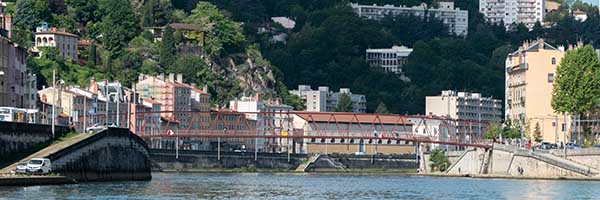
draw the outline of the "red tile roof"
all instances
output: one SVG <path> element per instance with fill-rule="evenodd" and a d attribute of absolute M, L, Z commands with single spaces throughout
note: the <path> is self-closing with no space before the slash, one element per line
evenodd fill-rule
<path fill-rule="evenodd" d="M 320 112 L 322 113 L 295 113 L 296 115 L 305 120 L 311 122 L 349 123 L 374 124 L 372 123 L 380 124 L 407 125 L 411 125 L 407 117 L 398 115 L 388 115 L 372 114 L 350 113 Z"/>

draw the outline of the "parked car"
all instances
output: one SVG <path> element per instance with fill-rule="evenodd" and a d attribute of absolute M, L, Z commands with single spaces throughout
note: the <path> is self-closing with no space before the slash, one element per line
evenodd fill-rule
<path fill-rule="evenodd" d="M 547 142 L 542 142 L 538 147 L 537 145 L 537 149 L 547 150 L 552 149 L 556 149 L 558 146 L 555 144 L 554 144 Z"/>
<path fill-rule="evenodd" d="M 33 158 L 27 163 L 26 168 L 27 166 L 27 172 L 32 173 L 37 173 L 46 174 L 52 171 L 51 167 L 51 163 L 50 159 L 44 158 Z"/>
<path fill-rule="evenodd" d="M 358 151 L 354 153 L 356 154 L 354 155 L 365 155 L 365 152 Z"/>
<path fill-rule="evenodd" d="M 86 134 L 87 133 L 93 134 L 101 131 L 108 128 L 109 127 L 118 127 L 113 123 L 97 123 L 90 127 L 87 127 L 85 130 Z"/>
<path fill-rule="evenodd" d="M 600 148 L 600 144 L 595 144 L 597 145 L 593 145 L 592 148 Z"/>
<path fill-rule="evenodd" d="M 23 174 L 27 173 L 27 163 L 18 163 L 16 167 L 16 171 L 14 171 L 18 174 Z"/>
<path fill-rule="evenodd" d="M 567 143 L 566 146 L 566 148 L 571 149 L 578 149 L 581 147 L 579 145 L 572 143 Z"/>

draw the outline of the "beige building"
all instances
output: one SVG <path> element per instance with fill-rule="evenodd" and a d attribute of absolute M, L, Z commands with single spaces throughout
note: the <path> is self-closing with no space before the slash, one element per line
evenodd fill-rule
<path fill-rule="evenodd" d="M 35 48 L 44 47 L 56 47 L 58 50 L 61 56 L 63 56 L 65 59 L 70 58 L 77 61 L 78 56 L 77 52 L 78 46 L 78 36 L 74 34 L 66 32 L 63 30 L 59 30 L 55 28 L 51 28 L 47 29 L 43 28 L 38 28 L 35 34 Z"/>
<path fill-rule="evenodd" d="M 410 137 L 413 125 L 407 117 L 396 115 L 354 114 L 350 113 L 301 113 L 295 113 L 293 120 L 294 130 L 286 134 L 293 136 L 304 136 L 306 139 L 294 139 L 290 145 L 295 153 L 322 153 L 329 154 L 333 153 L 350 154 L 354 154 L 358 152 L 365 154 L 398 154 L 415 153 L 415 148 L 414 144 L 405 141 L 390 139 L 396 137 Z M 327 136 L 328 138 L 321 138 L 318 136 Z M 378 137 L 384 139 L 373 139 Z"/>
<path fill-rule="evenodd" d="M 543 39 L 539 39 L 538 41 L 526 42 L 516 51 L 508 55 L 506 62 L 506 69 L 505 93 L 506 97 L 505 108 L 505 119 L 520 124 L 526 137 L 533 139 L 533 134 L 536 126 L 538 125 L 544 141 L 554 143 L 560 143 L 563 139 L 563 131 L 567 131 L 569 127 L 569 119 L 566 124 L 562 115 L 558 114 L 552 109 L 551 102 L 555 72 L 564 54 L 564 48 L 557 48 L 545 43 Z"/>

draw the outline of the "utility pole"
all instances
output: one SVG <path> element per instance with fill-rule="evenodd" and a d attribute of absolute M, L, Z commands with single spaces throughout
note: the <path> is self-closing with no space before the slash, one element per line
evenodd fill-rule
<path fill-rule="evenodd" d="M 564 158 L 568 157 L 567 156 L 567 152 L 566 145 L 567 147 L 566 132 L 566 113 L 563 113 L 563 122 L 561 126 L 562 129 L 563 127 L 563 142 Z"/>
<path fill-rule="evenodd" d="M 118 86 L 117 91 L 115 95 L 115 100 L 117 105 L 116 106 L 116 121 L 117 121 L 116 123 L 117 127 L 120 127 L 120 112 L 119 108 L 121 92 L 121 88 L 119 87 Z"/>
<path fill-rule="evenodd" d="M 109 104 L 110 100 L 109 102 L 108 89 L 108 79 L 106 79 L 105 82 L 105 108 L 106 106 L 105 113 L 105 125 L 109 126 L 108 125 L 108 119 L 109 115 L 108 114 L 109 108 Z"/>
<path fill-rule="evenodd" d="M 87 96 L 85 95 L 83 95 L 84 101 L 83 118 L 83 130 L 85 133 L 85 129 L 87 128 L 87 120 L 86 122 L 87 116 Z"/>
<path fill-rule="evenodd" d="M 55 109 L 57 102 L 57 96 L 56 79 L 56 70 L 53 70 L 53 80 L 52 80 L 54 92 L 53 98 L 52 113 L 52 128 L 51 126 L 52 134 L 53 139 L 55 136 L 55 127 L 56 113 Z"/>

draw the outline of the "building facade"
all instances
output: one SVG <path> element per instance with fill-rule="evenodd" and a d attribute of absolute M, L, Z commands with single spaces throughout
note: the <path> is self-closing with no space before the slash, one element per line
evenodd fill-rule
<path fill-rule="evenodd" d="M 389 15 L 411 15 L 419 17 L 425 17 L 425 15 L 430 15 L 442 21 L 446 26 L 451 34 L 462 36 L 466 36 L 468 32 L 468 11 L 459 9 L 454 7 L 454 2 L 439 1 L 437 8 L 428 8 L 426 4 L 411 7 L 388 5 L 381 6 L 375 5 L 361 5 L 357 3 L 350 3 L 353 10 L 358 16 L 368 18 L 368 19 L 379 20 Z"/>
<path fill-rule="evenodd" d="M 290 93 L 301 97 L 305 106 L 305 111 L 318 112 L 333 112 L 338 104 L 338 100 L 342 94 L 347 94 L 351 98 L 353 110 L 352 112 L 359 113 L 365 113 L 367 108 L 366 106 L 367 102 L 365 95 L 359 94 L 354 94 L 350 92 L 350 89 L 346 88 L 340 88 L 339 92 L 334 92 L 329 90 L 329 87 L 323 86 L 318 87 L 318 90 L 312 90 L 310 85 L 299 85 L 298 89 L 290 91 Z"/>
<path fill-rule="evenodd" d="M 296 153 L 316 154 L 319 153 L 329 154 L 333 153 L 348 154 L 364 154 L 375 155 L 380 153 L 387 154 L 398 154 L 415 153 L 415 146 L 413 143 L 392 139 L 395 137 L 407 137 L 403 134 L 412 135 L 412 124 L 405 116 L 391 115 L 358 114 L 346 113 L 332 114 L 326 113 L 296 113 L 293 120 L 294 126 L 294 131 L 289 135 L 300 135 L 306 138 L 295 140 L 292 145 Z M 375 138 L 379 137 L 384 139 L 359 139 L 359 138 L 367 136 Z M 323 135 L 332 136 L 326 139 L 317 137 Z M 356 139 L 348 139 L 348 137 L 355 137 Z M 315 139 L 310 137 L 315 135 Z"/>
<path fill-rule="evenodd" d="M 36 107 L 37 98 L 36 75 L 29 73 L 26 66 L 27 50 L 11 42 L 8 38 L 0 37 L 0 107 L 13 107 L 20 108 L 35 109 Z"/>
<path fill-rule="evenodd" d="M 393 46 L 392 48 L 384 49 L 366 49 L 366 59 L 368 63 L 372 66 L 379 66 L 383 68 L 385 72 L 397 74 L 403 76 L 404 74 L 402 69 L 404 64 L 406 64 L 408 57 L 413 50 L 404 46 Z"/>
<path fill-rule="evenodd" d="M 442 92 L 440 96 L 426 96 L 426 112 L 428 115 L 432 115 L 448 117 L 452 119 L 465 120 L 465 122 L 461 122 L 457 128 L 463 132 L 472 132 L 481 134 L 487 123 L 498 122 L 502 121 L 502 101 L 500 100 L 489 97 L 484 97 L 479 93 L 459 92 L 448 90 Z M 466 121 L 472 121 L 470 123 Z"/>
<path fill-rule="evenodd" d="M 62 57 L 66 59 L 69 58 L 74 60 L 78 60 L 78 36 L 74 34 L 66 32 L 63 30 L 59 30 L 55 28 L 49 28 L 47 29 L 42 27 L 37 29 L 35 33 L 35 47 L 39 50 L 40 47 L 56 47 Z"/>
<path fill-rule="evenodd" d="M 539 126 L 544 142 L 560 143 L 563 139 L 563 132 L 568 131 L 569 127 L 570 119 L 565 120 L 563 116 L 555 112 L 551 105 L 553 86 L 556 70 L 564 54 L 564 48 L 556 48 L 544 42 L 543 38 L 532 42 L 527 41 L 516 51 L 508 55 L 506 60 L 505 77 L 505 93 L 506 97 L 505 114 L 505 119 L 521 125 L 525 137 L 532 138 L 536 126 Z"/>
<path fill-rule="evenodd" d="M 293 129 L 292 120 L 293 120 L 292 113 L 293 107 L 283 104 L 276 100 L 261 100 L 259 93 L 253 97 L 244 97 L 230 101 L 229 107 L 233 111 L 245 113 L 248 119 L 256 121 L 257 133 L 263 135 L 279 135 L 283 132 L 288 132 Z M 288 146 L 288 140 L 281 138 L 272 138 L 268 139 L 258 139 L 258 149 L 269 152 L 283 152 L 287 150 Z"/>
<path fill-rule="evenodd" d="M 503 22 L 508 30 L 513 23 L 517 24 L 522 23 L 531 29 L 537 21 L 542 22 L 546 12 L 545 0 L 500 0 L 502 1 L 494 0 L 479 0 L 479 10 L 489 22 L 496 23 Z"/>

